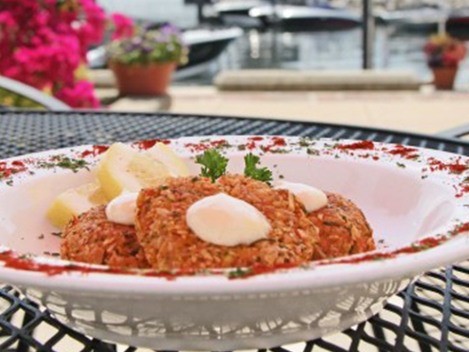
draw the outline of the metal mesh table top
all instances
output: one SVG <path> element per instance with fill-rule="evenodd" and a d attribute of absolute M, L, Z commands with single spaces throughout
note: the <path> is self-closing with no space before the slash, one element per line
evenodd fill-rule
<path fill-rule="evenodd" d="M 209 116 L 157 114 L 141 114 L 78 112 L 57 113 L 43 112 L 28 113 L 20 112 L 0 112 L 0 126 L 2 133 L 2 142 L 0 146 L 0 158 L 36 151 L 76 145 L 110 143 L 116 141 L 131 141 L 140 139 L 171 138 L 182 136 L 204 135 L 291 135 L 315 138 L 367 139 L 392 143 L 399 143 L 449 151 L 460 154 L 469 154 L 469 143 L 421 135 L 359 127 L 316 123 L 271 120 L 267 119 L 250 119 Z"/>
<path fill-rule="evenodd" d="M 195 135 L 289 135 L 336 138 L 361 139 L 405 144 L 443 150 L 469 156 L 469 143 L 461 141 L 422 135 L 366 128 L 318 123 L 185 115 L 155 114 L 133 114 L 93 112 L 20 112 L 0 112 L 0 129 L 2 133 L 2 142 L 0 146 L 0 158 L 4 158 L 42 150 L 78 145 L 110 143 L 116 141 L 132 141 L 140 139 L 167 138 Z M 368 321 L 338 334 L 321 339 L 271 349 L 276 352 L 303 351 L 469 351 L 469 261 L 427 273 L 404 291 L 392 298 L 381 312 Z M 0 290 L 0 351 L 121 351 L 130 352 L 143 350 L 127 346 L 118 346 L 85 336 L 59 323 L 43 307 L 38 307 L 10 286 L 2 286 Z"/>

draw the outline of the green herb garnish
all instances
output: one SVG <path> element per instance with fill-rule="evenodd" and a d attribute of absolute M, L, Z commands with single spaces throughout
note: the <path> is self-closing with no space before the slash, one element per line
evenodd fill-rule
<path fill-rule="evenodd" d="M 298 144 L 299 144 L 300 147 L 308 147 L 315 143 L 309 138 L 307 137 L 301 137 Z"/>
<path fill-rule="evenodd" d="M 252 269 L 248 268 L 241 268 L 239 267 L 235 269 L 228 272 L 228 276 L 230 279 L 239 278 L 245 277 L 252 273 Z"/>
<path fill-rule="evenodd" d="M 38 166 L 42 168 L 49 168 L 58 167 L 71 170 L 75 173 L 79 171 L 80 169 L 89 167 L 88 166 L 88 162 L 82 159 L 73 159 L 68 157 L 62 156 L 56 156 L 52 158 L 53 162 L 41 162 Z"/>
<path fill-rule="evenodd" d="M 73 172 L 77 172 L 78 170 L 87 166 L 88 164 L 85 160 L 81 159 L 72 159 L 67 157 L 63 157 L 58 163 L 57 161 L 57 166 L 63 168 L 69 169 L 73 171 Z"/>
<path fill-rule="evenodd" d="M 260 158 L 250 153 L 244 157 L 245 164 L 244 175 L 251 178 L 268 183 L 272 180 L 272 172 L 266 167 L 259 168 L 255 165 L 259 164 Z"/>
<path fill-rule="evenodd" d="M 210 178 L 213 182 L 220 177 L 226 172 L 227 165 L 229 160 L 223 156 L 218 150 L 214 149 L 210 149 L 205 151 L 202 155 L 198 155 L 196 158 L 196 163 L 202 165 L 201 172 L 201 176 Z"/>

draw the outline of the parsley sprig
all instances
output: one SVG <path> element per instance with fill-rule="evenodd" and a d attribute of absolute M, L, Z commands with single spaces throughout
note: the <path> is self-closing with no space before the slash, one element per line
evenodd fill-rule
<path fill-rule="evenodd" d="M 202 155 L 198 155 L 196 158 L 196 163 L 202 165 L 201 172 L 201 176 L 210 178 L 213 182 L 224 174 L 226 170 L 228 162 L 228 158 L 224 157 L 218 150 L 214 149 L 210 149 L 205 151 Z"/>
<path fill-rule="evenodd" d="M 248 153 L 244 158 L 245 164 L 244 175 L 251 178 L 268 183 L 272 180 L 272 172 L 266 167 L 257 167 L 257 164 L 259 164 L 260 158 L 252 153 Z"/>
<path fill-rule="evenodd" d="M 220 177 L 225 174 L 229 160 L 225 157 L 216 149 L 205 150 L 203 154 L 196 156 L 196 163 L 202 165 L 201 172 L 201 176 L 209 178 L 214 182 Z M 269 183 L 272 179 L 272 172 L 266 167 L 257 167 L 260 161 L 259 157 L 249 152 L 244 158 L 245 164 L 244 175 L 253 179 Z"/>

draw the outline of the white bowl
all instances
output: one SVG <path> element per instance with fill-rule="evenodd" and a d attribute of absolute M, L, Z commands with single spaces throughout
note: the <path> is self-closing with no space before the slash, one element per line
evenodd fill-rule
<path fill-rule="evenodd" d="M 223 152 L 230 156 L 229 170 L 236 173 L 242 171 L 242 157 L 249 151 L 262 155 L 261 162 L 273 170 L 275 178 L 307 183 L 328 191 L 338 192 L 348 197 L 361 207 L 373 228 L 379 249 L 372 255 L 311 264 L 305 267 L 282 270 L 236 279 L 217 273 L 192 276 L 179 276 L 172 279 L 126 273 L 112 273 L 106 267 L 72 264 L 43 253 L 58 252 L 60 239 L 50 234 L 55 231 L 44 218 L 46 210 L 56 195 L 64 190 L 91 180 L 94 175 L 83 168 L 76 173 L 60 167 L 44 168 L 44 162 L 56 155 L 66 155 L 81 158 L 82 152 L 92 150 L 91 146 L 44 152 L 5 161 L 7 167 L 20 159 L 28 168 L 0 181 L 0 242 L 5 246 L 1 255 L 0 280 L 14 284 L 30 298 L 46 307 L 58 319 L 84 333 L 98 338 L 126 344 L 157 349 L 229 350 L 244 348 L 265 348 L 292 342 L 311 339 L 342 330 L 365 320 L 380 310 L 390 296 L 403 289 L 418 275 L 430 269 L 469 258 L 468 209 L 468 173 L 469 158 L 443 152 L 423 149 L 408 150 L 388 144 L 363 144 L 352 141 L 308 140 L 295 138 L 247 137 L 192 137 L 171 141 L 172 148 L 187 159 L 193 172 L 199 172 L 191 157 L 201 152 L 193 150 L 213 144 L 224 144 Z M 100 156 L 87 155 L 84 159 L 92 165 L 98 161 Z M 17 257 L 32 252 L 32 258 Z M 352 145 L 374 149 L 348 148 Z M 223 139 L 228 143 L 216 143 Z"/>

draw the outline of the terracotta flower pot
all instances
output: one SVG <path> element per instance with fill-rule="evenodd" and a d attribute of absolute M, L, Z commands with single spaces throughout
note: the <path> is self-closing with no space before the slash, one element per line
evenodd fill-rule
<path fill-rule="evenodd" d="M 437 89 L 445 90 L 449 90 L 453 89 L 455 78 L 457 73 L 458 67 L 434 67 L 432 68 L 434 79 L 433 83 Z"/>
<path fill-rule="evenodd" d="M 118 90 L 120 95 L 154 96 L 162 95 L 166 94 L 169 85 L 171 81 L 171 76 L 177 65 L 175 62 L 163 63 L 153 63 L 145 65 L 135 64 L 130 64 L 128 65 L 116 62 L 111 62 L 110 67 L 114 73 L 116 80 Z"/>

